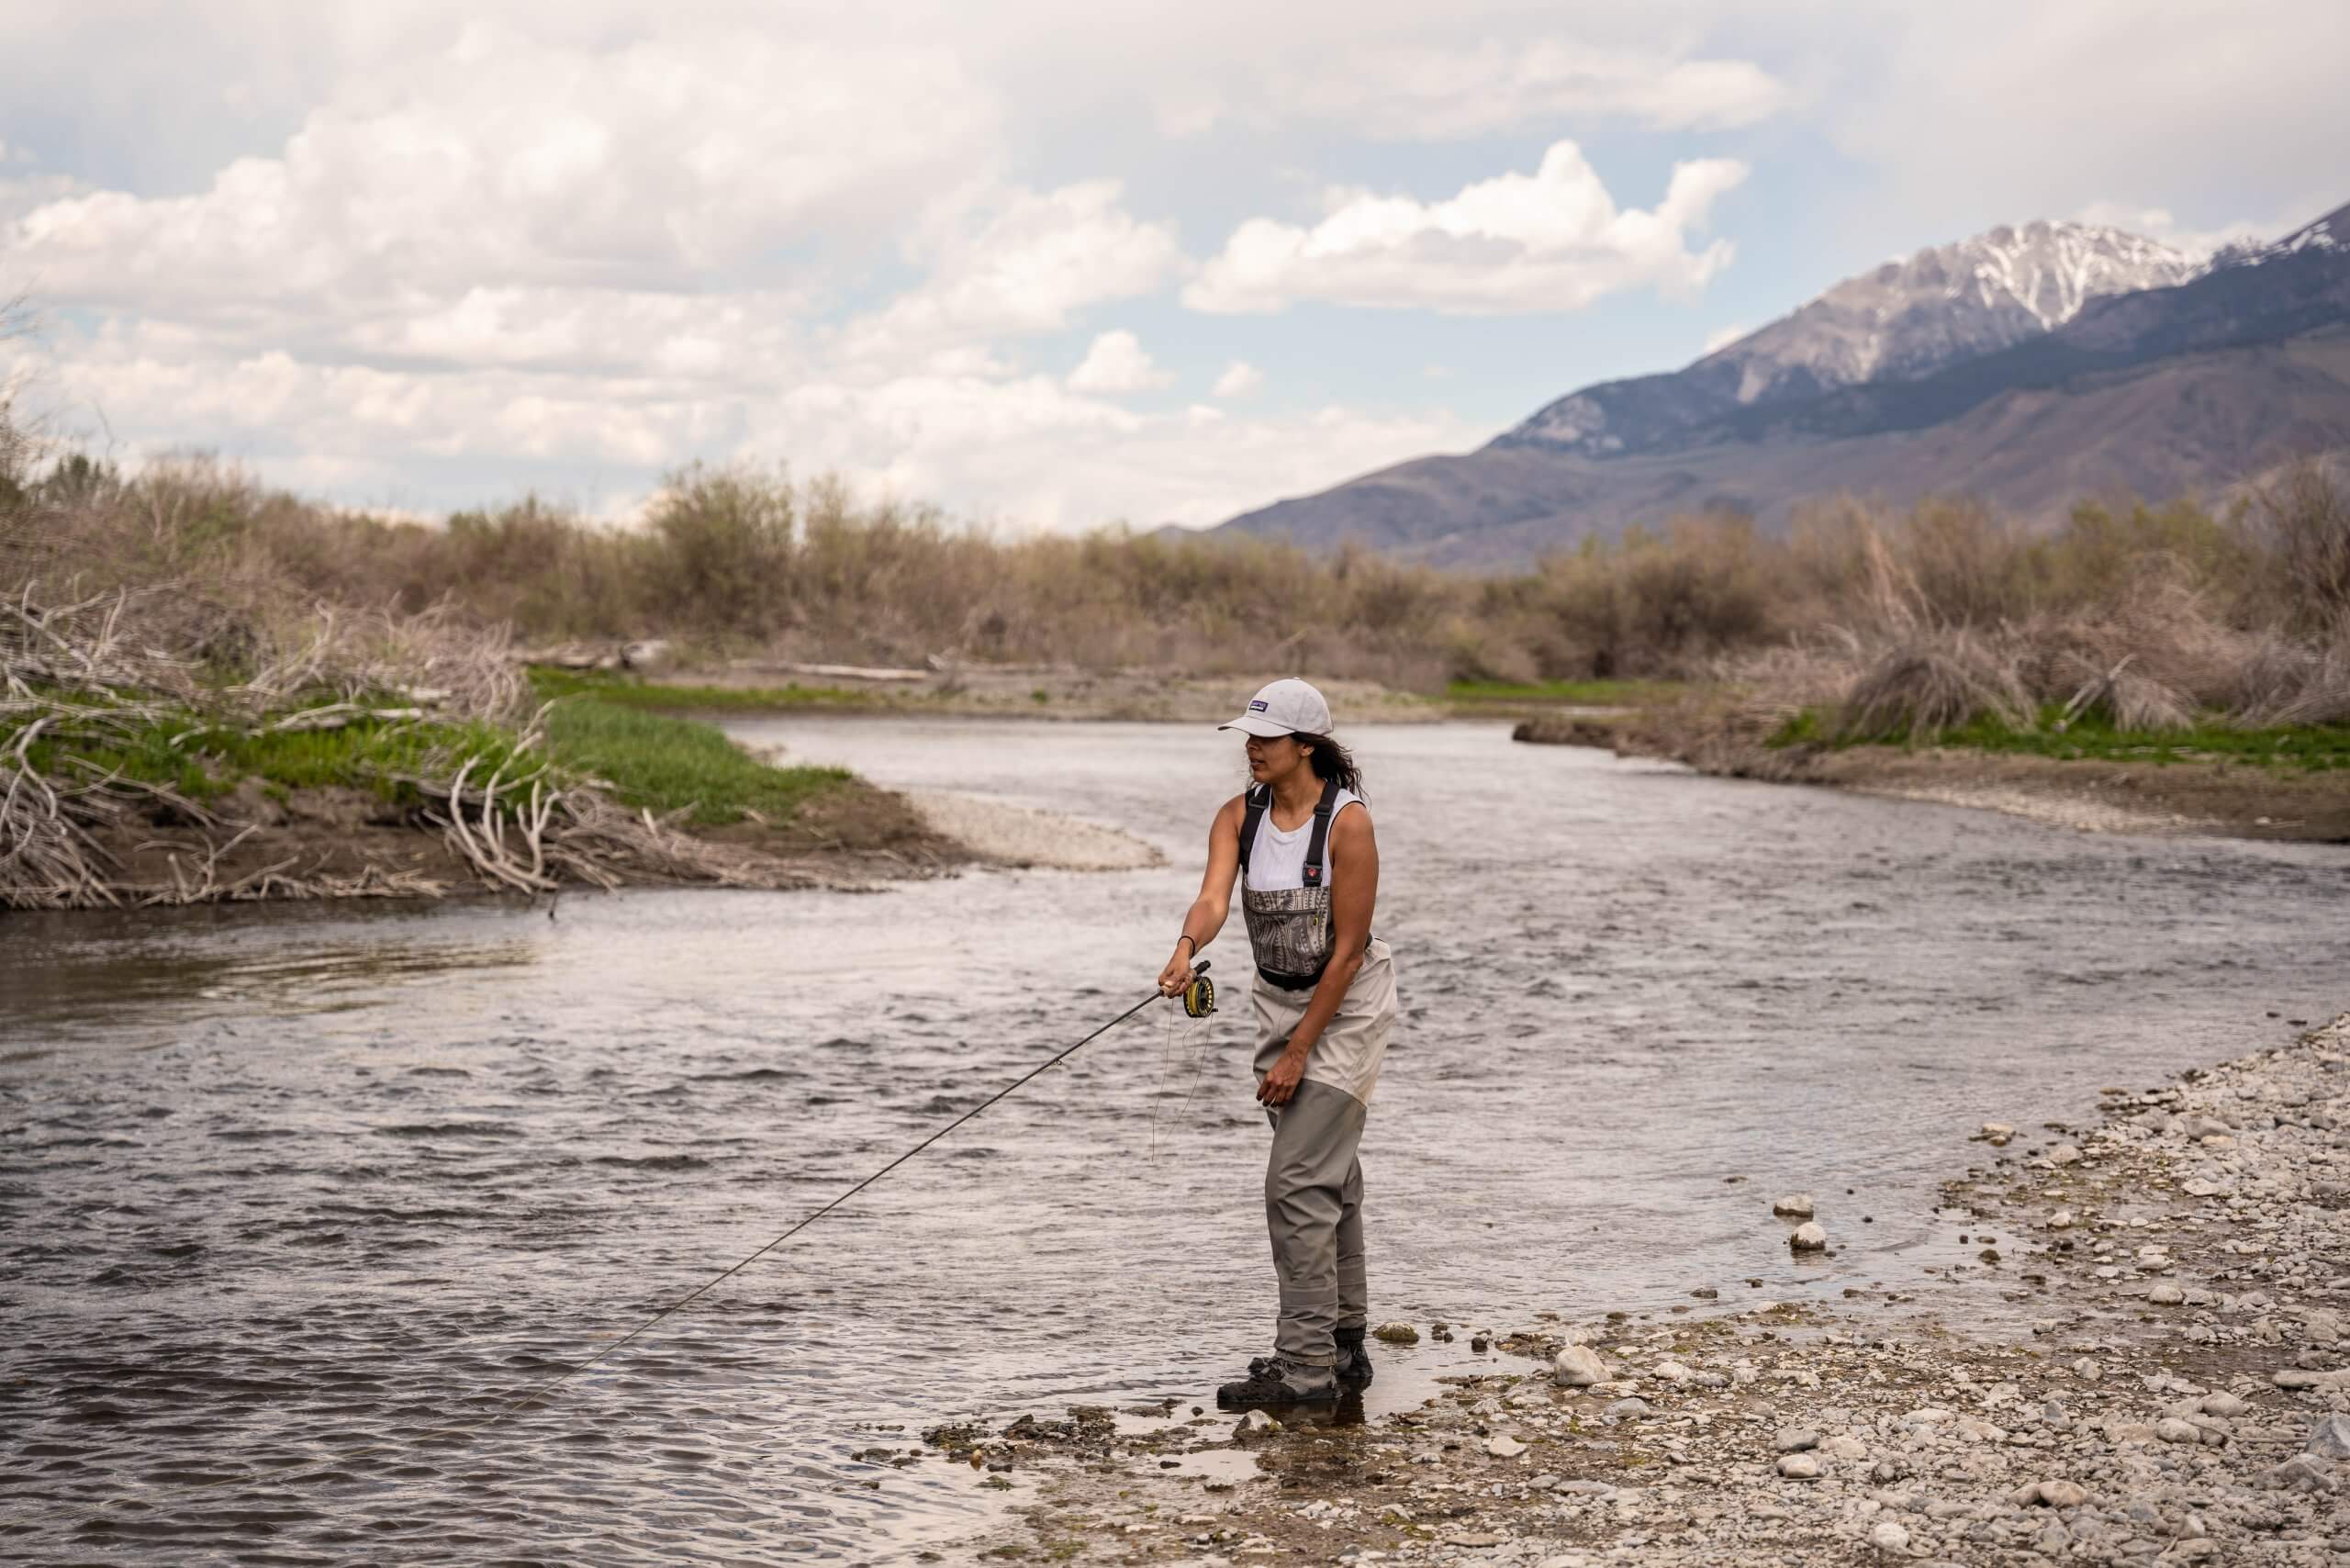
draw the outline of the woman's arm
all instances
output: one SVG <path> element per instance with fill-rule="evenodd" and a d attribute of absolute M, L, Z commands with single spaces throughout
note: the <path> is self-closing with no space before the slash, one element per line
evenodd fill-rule
<path fill-rule="evenodd" d="M 1335 1015 L 1365 957 L 1377 894 L 1378 853 L 1367 807 L 1344 811 L 1331 823 L 1328 846 L 1333 925 L 1333 949 L 1307 1008 L 1282 1055 L 1259 1088 L 1258 1098 L 1266 1105 L 1283 1105 L 1293 1094 L 1315 1043 Z"/>
<path fill-rule="evenodd" d="M 1206 868 L 1201 891 L 1187 913 L 1172 956 L 1159 976 L 1159 990 L 1164 996 L 1181 992 L 1192 980 L 1192 964 L 1201 949 L 1213 941 L 1227 919 L 1233 888 L 1238 866 L 1238 826 L 1246 808 L 1243 797 L 1235 797 L 1222 807 L 1211 825 Z"/>

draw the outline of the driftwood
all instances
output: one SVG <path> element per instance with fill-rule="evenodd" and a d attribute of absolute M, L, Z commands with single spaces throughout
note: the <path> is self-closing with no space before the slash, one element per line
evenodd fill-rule
<path fill-rule="evenodd" d="M 427 693 L 476 717 L 499 718 L 519 690 L 501 647 L 422 655 L 411 668 L 399 650 L 431 642 L 413 626 L 386 622 L 364 628 L 323 611 L 309 640 L 230 688 L 203 687 L 189 662 L 151 649 L 135 635 L 140 596 L 124 593 L 42 606 L 29 589 L 0 605 L 0 907 L 28 909 L 196 903 L 266 898 L 408 896 L 450 891 L 446 883 L 413 868 L 329 869 L 329 857 L 298 851 L 229 878 L 225 858 L 265 827 L 229 821 L 174 789 L 98 767 L 84 755 L 166 733 L 170 747 L 195 755 L 215 733 L 280 734 L 424 719 Z M 420 797 L 419 825 L 438 829 L 453 857 L 489 889 L 536 895 L 572 883 L 610 889 L 643 880 L 747 887 L 847 886 L 808 867 L 691 837 L 671 818 L 623 809 L 592 781 L 560 776 L 544 752 L 546 707 L 537 709 L 502 756 L 448 755 L 399 779 Z M 169 880 L 135 880 L 106 841 L 121 845 L 137 823 L 187 823 L 198 845 L 146 840 L 134 852 L 164 851 Z M 364 691 L 406 691 L 415 705 L 388 707 L 364 700 Z M 423 689 L 411 683 L 427 669 L 443 685 Z"/>

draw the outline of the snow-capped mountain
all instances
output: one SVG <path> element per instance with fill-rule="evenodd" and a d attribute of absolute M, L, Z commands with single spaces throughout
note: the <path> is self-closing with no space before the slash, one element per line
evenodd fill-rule
<path fill-rule="evenodd" d="M 2114 229 L 2040 220 L 1926 250 L 1844 281 L 1788 315 L 1675 373 L 1595 385 L 1550 404 L 1497 440 L 1495 445 L 1539 445 L 1596 457 L 1651 450 L 1736 409 L 1801 399 L 1868 381 L 1917 379 L 1958 362 L 2036 337 L 2074 319 L 2094 298 L 2185 283 L 2210 264 L 2149 239 Z"/>
<path fill-rule="evenodd" d="M 1971 494 L 2027 521 L 2054 520 L 2087 497 L 2213 495 L 2295 455 L 2350 449 L 2350 206 L 2270 243 L 2232 248 L 2202 263 L 2133 235 L 2041 222 L 1931 250 L 1841 284 L 1779 321 L 1678 372 L 1595 386 L 1554 403 L 1480 451 L 1416 459 L 1231 520 L 1231 531 L 1326 549 L 1352 540 L 1410 560 L 1485 567 L 1524 564 L 1583 540 L 1709 510 L 1744 514 L 1766 528 L 1784 526 L 1807 501 L 1845 492 L 1899 505 L 1925 495 Z"/>

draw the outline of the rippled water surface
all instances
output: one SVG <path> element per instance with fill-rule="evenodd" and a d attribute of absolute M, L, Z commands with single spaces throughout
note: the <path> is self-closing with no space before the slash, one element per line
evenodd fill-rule
<path fill-rule="evenodd" d="M 1238 923 L 1216 949 L 1227 1011 L 1187 1031 L 1155 1006 L 560 1393 L 480 1437 L 417 1437 L 490 1412 L 548 1369 L 609 1341 L 1147 991 L 1194 888 L 1207 817 L 1238 779 L 1232 739 L 1194 729 L 820 720 L 744 723 L 743 734 L 905 787 L 960 789 L 1120 824 L 1166 848 L 1171 868 L 1129 874 L 980 873 L 868 895 L 643 892 L 543 905 L 351 906 L 0 922 L 0 1559 L 50 1562 L 893 1562 L 980 1518 L 979 1476 L 940 1462 L 897 1471 L 851 1457 L 946 1416 L 1204 1393 L 1269 1339 L 1272 1296 L 1258 1204 L 1265 1130 L 1249 1097 Z M 2098 1090 L 2250 1047 L 2344 1004 L 2347 855 L 2323 847 L 2079 836 L 1990 815 L 1689 777 L 1578 750 L 1512 746 L 1496 726 L 1365 730 L 1360 736 L 1385 866 L 1378 927 L 1394 946 L 1406 1010 L 1364 1141 L 1375 1313 L 1511 1326 L 1533 1312 L 1665 1311 L 1699 1286 L 1782 1297 L 1878 1281 L 1909 1289 L 1943 1244 L 1928 1211 L 1978 1121 L 2088 1114 Z M 1768 1198 L 1811 1188 L 1841 1253 L 1796 1267 Z M 288 1460 L 323 1473 L 253 1478 Z"/>

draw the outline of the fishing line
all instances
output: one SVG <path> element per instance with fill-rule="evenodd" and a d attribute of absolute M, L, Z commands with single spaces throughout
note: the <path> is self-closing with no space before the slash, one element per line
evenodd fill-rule
<path fill-rule="evenodd" d="M 164 1489 L 160 1495 L 168 1497 L 258 1481 L 273 1469 L 292 1469 L 300 1473 L 281 1478 L 288 1483 L 337 1470 L 372 1455 L 404 1449 L 438 1438 L 474 1436 L 494 1428 L 569 1380 L 591 1369 L 845 1203 L 975 1117 L 1163 997 L 1155 988 L 1152 994 L 1028 1071 L 797 1222 L 788 1229 L 596 1353 L 531 1387 L 506 1406 L 479 1420 L 431 1429 L 404 1439 L 374 1444 L 322 1463 L 295 1459 L 263 1467 L 260 1474 L 244 1474 Z M 1192 1004 L 1196 989 L 1204 985 L 1205 960 L 1194 966 L 1195 981 L 1183 996 L 1187 1012 Z M 103 1499 L 96 1506 L 104 1510 L 130 1498 L 120 1496 Z M 1213 988 L 1206 991 L 1207 1006 L 1213 1007 Z"/>

